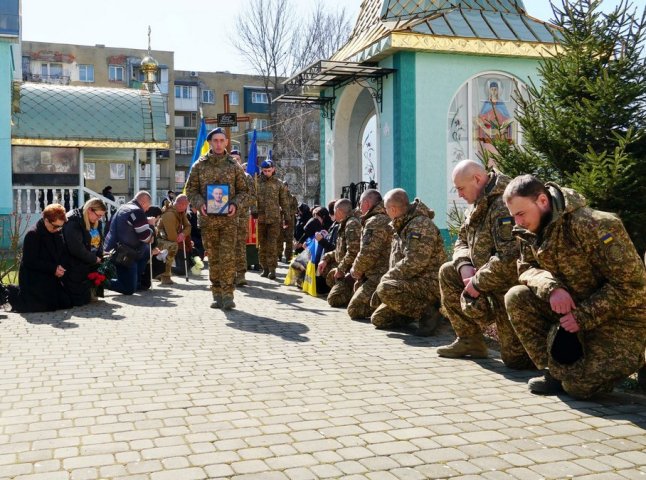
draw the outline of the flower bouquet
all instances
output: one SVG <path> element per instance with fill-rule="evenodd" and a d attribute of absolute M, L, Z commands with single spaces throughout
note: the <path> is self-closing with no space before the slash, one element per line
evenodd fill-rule
<path fill-rule="evenodd" d="M 104 288 L 110 280 L 116 277 L 117 275 L 116 267 L 110 258 L 106 256 L 96 270 L 89 273 L 87 278 L 90 280 L 93 293 L 93 297 L 103 297 L 104 292 Z"/>

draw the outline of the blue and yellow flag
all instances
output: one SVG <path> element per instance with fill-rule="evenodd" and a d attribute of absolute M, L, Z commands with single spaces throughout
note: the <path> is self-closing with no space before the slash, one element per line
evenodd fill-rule
<path fill-rule="evenodd" d="M 192 167 L 199 158 L 207 153 L 208 153 L 210 147 L 206 139 L 207 135 L 206 123 L 203 118 L 201 121 L 200 127 L 196 141 L 190 167 L 189 168 L 189 174 Z"/>

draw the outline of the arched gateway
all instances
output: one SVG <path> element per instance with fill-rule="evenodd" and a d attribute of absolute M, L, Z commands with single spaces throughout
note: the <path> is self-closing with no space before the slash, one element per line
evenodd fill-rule
<path fill-rule="evenodd" d="M 530 80 L 538 82 L 536 71 L 541 55 L 550 55 L 556 51 L 558 32 L 552 25 L 527 15 L 522 0 L 444 0 L 431 2 L 419 0 L 365 0 L 362 5 L 358 19 L 349 41 L 328 60 L 321 60 L 284 82 L 286 93 L 277 99 L 320 105 L 321 111 L 321 201 L 340 196 L 342 186 L 362 180 L 361 142 L 363 130 L 369 118 L 375 116 L 375 169 L 380 189 L 384 191 L 394 187 L 403 187 L 413 196 L 418 196 L 435 209 L 438 226 L 446 229 L 446 214 L 452 203 L 450 171 L 458 147 L 465 147 L 462 153 L 473 158 L 484 145 L 492 122 L 502 120 L 515 141 L 522 142 L 522 135 L 515 122 L 515 106 L 512 100 L 512 89 L 521 88 Z M 459 121 L 461 140 L 454 141 L 455 120 Z"/>

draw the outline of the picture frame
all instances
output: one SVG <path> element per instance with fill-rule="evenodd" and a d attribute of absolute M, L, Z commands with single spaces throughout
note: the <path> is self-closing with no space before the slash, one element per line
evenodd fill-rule
<path fill-rule="evenodd" d="M 226 216 L 229 212 L 229 184 L 208 184 L 206 191 L 207 206 L 206 210 L 208 215 L 215 215 Z"/>

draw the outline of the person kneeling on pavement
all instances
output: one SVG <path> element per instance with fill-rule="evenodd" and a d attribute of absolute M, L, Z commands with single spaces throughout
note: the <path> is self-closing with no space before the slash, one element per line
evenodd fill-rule
<path fill-rule="evenodd" d="M 544 376 L 529 380 L 528 387 L 532 393 L 550 395 L 564 391 L 574 397 L 585 399 L 595 394 L 611 391 L 615 384 L 644 366 L 644 350 L 646 346 L 646 270 L 620 219 L 613 214 L 592 209 L 586 206 L 585 198 L 573 190 L 550 183 L 545 184 L 530 174 L 513 179 L 504 191 L 503 198 L 516 223 L 514 233 L 521 241 L 521 256 L 518 265 L 520 285 L 512 287 L 505 296 L 505 304 L 511 322 L 523 345 L 538 368 L 545 369 Z"/>
<path fill-rule="evenodd" d="M 167 285 L 175 283 L 171 280 L 172 270 L 179 248 L 183 248 L 183 244 L 186 238 L 190 238 L 191 230 L 190 222 L 186 214 L 189 204 L 187 196 L 182 194 L 176 197 L 173 203 L 167 206 L 163 212 L 157 226 L 158 231 L 157 246 L 162 250 L 169 250 L 165 260 L 165 271 L 157 277 L 163 285 Z"/>
<path fill-rule="evenodd" d="M 391 220 L 393 235 L 390 257 L 390 268 L 382 277 L 371 300 L 372 308 L 377 307 L 371 317 L 372 324 L 379 329 L 391 329 L 402 328 L 414 321 L 420 322 L 416 334 L 422 336 L 431 335 L 441 318 L 439 311 L 440 297 L 438 278 L 439 267 L 447 260 L 440 231 L 433 222 L 434 212 L 417 199 L 411 204 L 405 190 L 397 188 L 387 192 L 384 198 L 386 211 Z"/>

